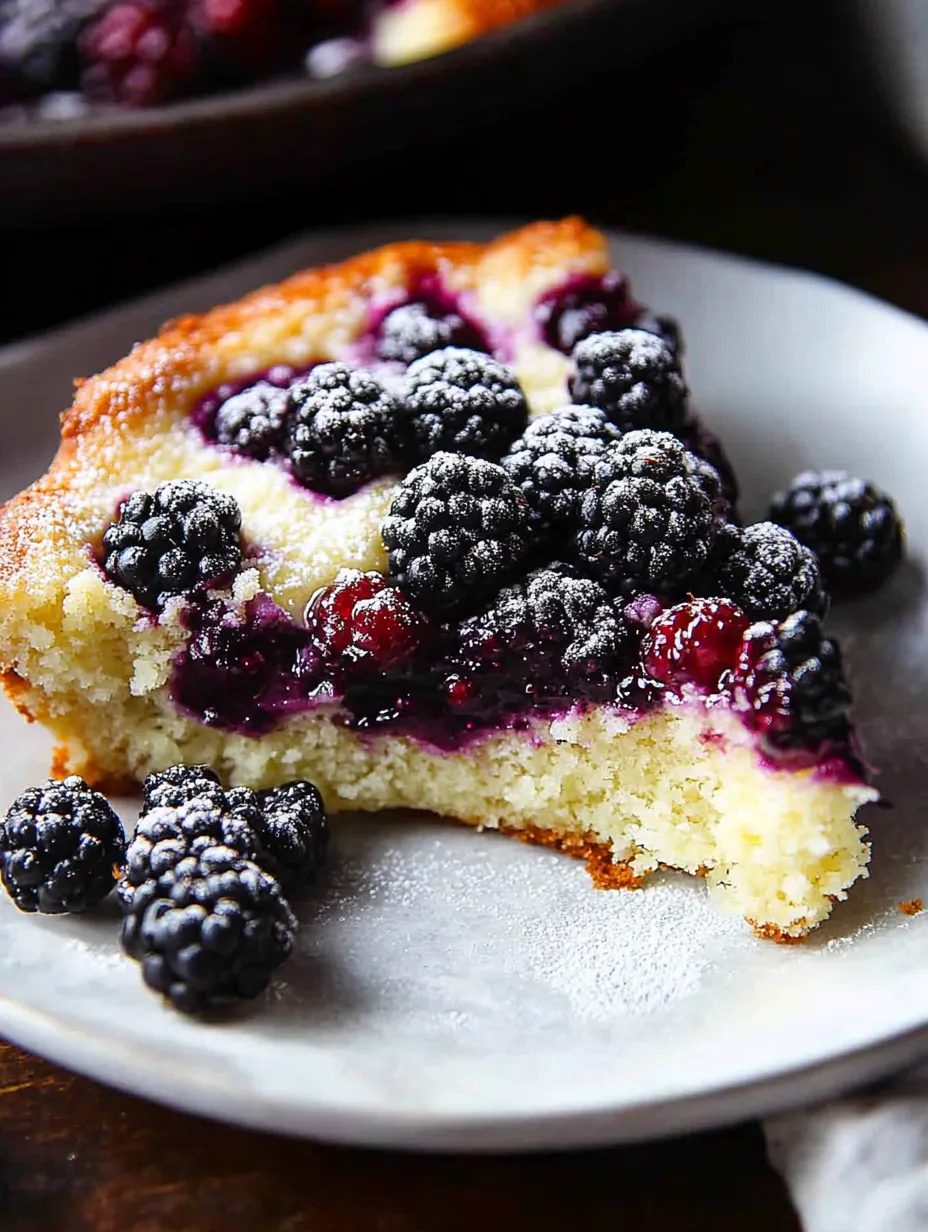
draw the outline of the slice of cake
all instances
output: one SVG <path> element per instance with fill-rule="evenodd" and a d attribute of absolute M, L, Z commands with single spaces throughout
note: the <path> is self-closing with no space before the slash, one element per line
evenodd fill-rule
<path fill-rule="evenodd" d="M 48 472 L 0 514 L 0 659 L 7 693 L 23 714 L 47 725 L 60 743 L 54 768 L 100 785 L 129 784 L 177 762 L 210 764 L 226 782 L 260 788 L 300 777 L 317 782 L 331 811 L 417 808 L 583 854 L 600 885 L 633 885 L 662 865 L 705 875 L 712 890 L 768 937 L 797 938 L 824 919 L 866 868 L 869 850 L 855 810 L 875 797 L 855 752 L 840 652 L 820 626 L 825 604 L 816 557 L 780 526 L 738 527 L 734 476 L 719 443 L 692 414 L 682 370 L 680 334 L 671 320 L 650 316 L 610 266 L 605 239 L 577 219 L 532 225 L 487 245 L 398 243 L 335 266 L 306 272 L 200 317 L 179 318 L 103 374 L 82 383 L 62 425 L 62 445 Z"/>

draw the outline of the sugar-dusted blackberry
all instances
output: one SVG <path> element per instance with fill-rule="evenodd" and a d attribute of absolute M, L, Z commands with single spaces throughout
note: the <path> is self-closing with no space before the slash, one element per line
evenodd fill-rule
<path fill-rule="evenodd" d="M 336 677 L 383 672 L 399 665 L 416 653 L 430 636 L 430 622 L 397 587 L 393 586 L 379 573 L 342 569 L 332 584 L 315 593 L 306 608 L 305 622 L 326 665 Z"/>
<path fill-rule="evenodd" d="M 287 391 L 287 405 L 290 460 L 294 475 L 309 488 L 338 497 L 346 496 L 370 480 L 402 468 L 403 449 L 401 411 L 394 398 L 372 374 L 340 362 L 318 365 Z"/>
<path fill-rule="evenodd" d="M 635 638 L 630 627 L 599 583 L 576 574 L 568 565 L 556 564 L 531 572 L 525 580 L 503 589 L 485 610 L 461 622 L 452 632 L 452 648 L 449 661 L 456 679 L 488 685 L 495 699 L 506 693 L 521 702 L 570 695 L 593 686 L 609 687 L 619 673 L 619 664 Z"/>
<path fill-rule="evenodd" d="M 329 843 L 329 826 L 321 794 L 313 783 L 303 780 L 297 780 L 260 792 L 258 798 L 264 821 L 262 866 L 275 876 L 287 893 L 304 893 L 315 884 L 327 858 Z"/>
<path fill-rule="evenodd" d="M 241 565 L 241 512 L 234 498 L 202 481 L 176 480 L 160 484 L 154 494 L 136 491 L 121 504 L 117 521 L 109 526 L 103 536 L 104 571 L 113 582 L 131 592 L 141 604 L 157 610 L 172 596 L 188 594 L 201 585 L 226 583 Z"/>
<path fill-rule="evenodd" d="M 215 803 L 216 807 L 222 807 L 224 797 L 218 775 L 208 766 L 201 764 L 190 765 L 175 764 L 161 771 L 153 772 L 146 777 L 143 784 L 143 813 L 157 807 L 177 807 L 196 797 L 204 797 Z"/>
<path fill-rule="evenodd" d="M 778 623 L 765 621 L 755 623 L 745 633 L 731 680 L 732 705 L 750 727 L 762 733 L 772 745 L 786 748 L 826 740 L 846 741 L 849 730 L 847 714 L 851 701 L 851 693 L 844 672 L 840 648 L 834 640 L 823 635 L 820 617 L 807 611 L 798 611 Z"/>
<path fill-rule="evenodd" d="M 49 913 L 80 912 L 101 902 L 115 885 L 126 854 L 122 825 L 103 795 L 92 790 L 81 778 L 73 775 L 60 782 L 50 780 L 41 787 L 30 788 L 16 798 L 0 825 L 0 872 L 5 889 L 22 911 Z"/>
<path fill-rule="evenodd" d="M 484 352 L 488 350 L 486 341 L 478 328 L 459 314 L 424 301 L 416 301 L 399 306 L 388 313 L 381 324 L 377 344 L 377 354 L 379 358 L 409 365 L 425 356 L 442 349 L 452 347 Z"/>
<path fill-rule="evenodd" d="M 836 597 L 849 598 L 875 589 L 887 579 L 903 558 L 904 530 L 893 500 L 875 485 L 841 471 L 807 472 L 797 475 L 788 489 L 775 495 L 770 510 L 770 519 L 791 531 L 797 539 L 816 554 L 826 585 Z"/>
<path fill-rule="evenodd" d="M 813 552 L 800 543 L 791 532 L 770 522 L 760 522 L 744 528 L 728 527 L 719 540 L 719 562 L 702 589 L 731 599 L 753 620 L 780 620 L 801 609 L 823 614 L 827 608 L 827 598 L 823 590 L 818 562 Z"/>
<path fill-rule="evenodd" d="M 569 382 L 572 400 L 576 403 L 591 405 L 603 410 L 608 419 L 624 431 L 647 429 L 678 432 L 685 420 L 687 411 L 687 392 L 677 355 L 659 335 L 641 329 L 624 329 L 619 331 L 591 335 L 578 343 L 573 352 L 575 371 Z"/>
<path fill-rule="evenodd" d="M 642 663 L 649 677 L 666 685 L 677 686 L 688 684 L 710 691 L 718 690 L 724 674 L 733 668 L 741 647 L 742 637 L 750 622 L 743 612 L 728 599 L 702 598 L 679 604 L 661 613 L 651 624 L 642 644 Z"/>
<path fill-rule="evenodd" d="M 125 870 L 119 886 L 119 897 L 124 906 L 129 906 L 141 886 L 175 869 L 182 861 L 211 847 L 222 846 L 232 851 L 239 857 L 258 861 L 261 853 L 261 840 L 250 815 L 231 809 L 224 792 L 214 782 L 205 778 L 199 781 L 204 791 L 172 804 L 162 803 L 147 807 L 140 818 L 126 852 Z M 169 797 L 169 792 L 162 792 L 169 784 L 154 785 L 151 796 L 155 799 Z M 189 779 L 179 785 L 180 792 L 196 783 Z"/>
<path fill-rule="evenodd" d="M 573 526 L 581 494 L 590 485 L 593 460 L 600 455 L 608 442 L 619 438 L 621 432 L 608 422 L 603 412 L 593 408 L 574 406 L 559 409 L 532 419 L 520 437 L 512 443 L 500 463 L 515 481 L 532 507 L 540 516 L 546 528 Z"/>
<path fill-rule="evenodd" d="M 417 360 L 408 369 L 405 403 L 413 452 L 417 459 L 425 460 L 438 451 L 461 453 L 492 460 L 499 458 L 509 444 L 525 428 L 528 412 L 526 399 L 514 374 L 493 358 L 480 352 L 448 347 Z"/>
<path fill-rule="evenodd" d="M 631 432 L 611 443 L 593 463 L 592 485 L 580 498 L 578 528 L 573 540 L 575 559 L 585 571 L 598 579 L 613 593 L 628 598 L 645 592 L 681 596 L 686 583 L 706 565 L 719 526 L 698 461 L 670 434 L 646 430 Z"/>
<path fill-rule="evenodd" d="M 283 448 L 287 407 L 287 391 L 267 381 L 261 381 L 228 398 L 219 407 L 215 416 L 214 431 L 218 442 L 255 459 L 266 460 L 273 452 Z"/>
<path fill-rule="evenodd" d="M 258 996 L 267 986 L 274 971 L 291 953 L 297 924 L 277 881 L 232 848 L 205 841 L 140 884 L 130 896 L 123 898 L 122 946 L 128 955 L 140 962 L 145 983 L 168 998 L 178 1011 L 200 1014 L 215 1003 Z M 150 827 L 170 826 L 174 809 L 155 809 L 148 815 Z"/>
<path fill-rule="evenodd" d="M 440 452 L 410 472 L 399 486 L 381 530 L 389 554 L 391 579 L 417 604 L 430 611 L 475 609 L 484 595 L 493 593 L 523 572 L 532 553 L 536 532 L 536 516 L 512 479 L 500 465 L 466 455 Z"/>

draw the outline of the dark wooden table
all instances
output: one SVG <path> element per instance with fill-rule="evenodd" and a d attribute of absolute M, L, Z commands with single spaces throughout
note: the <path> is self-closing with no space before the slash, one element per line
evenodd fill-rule
<path fill-rule="evenodd" d="M 229 205 L 220 212 L 98 220 L 4 233 L 0 264 L 9 291 L 0 298 L 0 338 L 12 338 L 236 257 L 305 227 L 384 215 L 586 213 L 592 220 L 725 248 L 823 271 L 928 316 L 928 174 L 881 113 L 841 14 L 849 5 L 783 0 L 768 17 L 741 17 L 619 74 L 564 91 L 553 82 L 551 103 L 530 122 L 508 116 L 520 135 L 518 152 L 500 138 L 505 129 L 454 135 L 444 156 L 422 163 L 417 151 L 339 177 L 308 199 Z M 534 1158 L 426 1158 L 313 1146 L 210 1124 L 100 1087 L 14 1049 L 0 1046 L 0 1229 L 4 1232 L 467 1232 L 473 1229 L 544 1232 L 634 1228 L 639 1232 L 795 1232 L 797 1223 L 779 1181 L 767 1164 L 756 1126 L 639 1147 Z"/>

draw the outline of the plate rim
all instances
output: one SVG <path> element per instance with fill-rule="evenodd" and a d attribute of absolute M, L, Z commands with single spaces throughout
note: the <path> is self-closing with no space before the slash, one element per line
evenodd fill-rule
<path fill-rule="evenodd" d="M 23 1004 L 0 992 L 0 1031 L 13 1042 L 108 1085 L 192 1113 L 267 1131 L 356 1145 L 449 1151 L 514 1151 L 639 1141 L 707 1128 L 790 1108 L 835 1094 L 834 1090 L 871 1081 L 928 1054 L 928 1015 L 892 1030 L 868 1043 L 751 1080 L 674 1096 L 640 1097 L 623 1103 L 521 1114 L 433 1114 L 426 1108 L 395 1111 L 387 1117 L 383 1111 L 253 1096 L 231 1096 L 219 1080 L 190 1083 L 187 1069 L 177 1082 L 146 1062 L 139 1045 L 106 1037 L 88 1027 L 59 1021 L 50 1013 Z M 197 289 L 240 278 L 270 259 L 286 260 L 289 253 L 336 244 L 361 248 L 419 228 L 430 234 L 487 235 L 519 224 L 519 219 L 422 219 L 333 228 L 308 233 L 246 259 L 0 349 L 0 372 L 10 363 L 30 360 L 36 351 L 101 328 L 127 312 L 148 310 Z M 869 293 L 820 274 L 712 249 L 603 227 L 610 246 L 620 248 L 631 241 L 686 256 L 710 257 L 729 266 L 847 293 L 920 329 L 928 341 L 928 322 Z M 216 1097 L 209 1108 L 201 1102 L 205 1089 Z"/>

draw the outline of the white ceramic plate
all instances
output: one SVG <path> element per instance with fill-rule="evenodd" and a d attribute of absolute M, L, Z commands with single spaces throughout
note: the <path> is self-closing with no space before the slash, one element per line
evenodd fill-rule
<path fill-rule="evenodd" d="M 267 1128 L 343 1141 L 404 1147 L 506 1149 L 632 1140 L 751 1116 L 873 1078 L 928 1051 L 928 916 L 906 918 L 896 904 L 928 893 L 928 836 L 922 796 L 926 762 L 926 606 L 921 565 L 928 537 L 924 468 L 928 459 L 928 327 L 865 296 L 816 278 L 671 245 L 616 236 L 615 256 L 647 303 L 680 316 L 687 340 L 691 383 L 708 422 L 721 430 L 744 480 L 748 514 L 759 513 L 770 490 L 805 464 L 847 466 L 887 485 L 908 519 L 912 561 L 887 591 L 838 615 L 857 682 L 861 728 L 894 809 L 868 811 L 874 840 L 872 875 L 804 946 L 784 948 L 755 940 L 740 921 L 718 916 L 699 880 L 662 875 L 638 893 L 593 891 L 579 863 L 490 834 L 438 823 L 338 819 L 330 883 L 322 901 L 303 911 L 299 948 L 266 999 L 209 1025 L 184 1020 L 142 987 L 137 968 L 118 952 L 115 912 L 87 918 L 33 918 L 0 901 L 0 1029 L 11 1039 L 97 1078 L 191 1110 Z M 10 493 L 36 475 L 50 454 L 72 376 L 96 370 L 176 312 L 208 306 L 296 268 L 407 234 L 484 236 L 491 228 L 463 225 L 374 228 L 304 241 L 238 268 L 9 351 L 0 359 L 0 397 L 4 427 L 0 490 Z M 49 741 L 6 708 L 0 712 L 0 806 L 48 771 Z"/>

